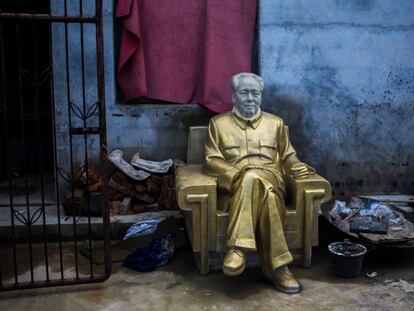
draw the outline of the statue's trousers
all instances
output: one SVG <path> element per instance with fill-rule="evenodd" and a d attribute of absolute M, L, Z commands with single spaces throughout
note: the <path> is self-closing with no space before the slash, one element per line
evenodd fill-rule
<path fill-rule="evenodd" d="M 269 171 L 261 169 L 251 169 L 244 172 L 234 180 L 232 191 L 233 194 L 230 202 L 229 211 L 229 223 L 227 233 L 227 246 L 243 248 L 248 251 L 258 251 L 261 261 L 261 265 L 264 272 L 269 272 L 283 265 L 294 261 L 290 253 L 284 236 L 283 223 L 285 213 L 284 192 L 284 184 L 282 180 Z"/>

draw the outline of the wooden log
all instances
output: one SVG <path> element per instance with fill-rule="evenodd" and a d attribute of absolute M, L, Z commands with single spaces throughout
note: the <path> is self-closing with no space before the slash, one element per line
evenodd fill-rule
<path fill-rule="evenodd" d="M 127 214 L 129 209 L 131 208 L 132 204 L 132 197 L 128 197 L 130 196 L 126 197 L 120 202 L 118 206 L 119 208 L 120 214 L 123 215 Z"/>

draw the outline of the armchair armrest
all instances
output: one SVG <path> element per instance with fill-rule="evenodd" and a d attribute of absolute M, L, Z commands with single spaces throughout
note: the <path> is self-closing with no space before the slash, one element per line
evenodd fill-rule
<path fill-rule="evenodd" d="M 217 196 L 217 185 L 216 178 L 203 173 L 202 169 L 202 165 L 193 164 L 184 166 L 177 169 L 176 174 L 176 193 L 179 208 L 183 211 L 189 236 L 193 251 L 201 254 L 199 264 L 201 273 L 208 273 L 208 253 L 210 249 L 214 249 L 216 242 L 216 236 L 211 232 L 216 232 L 217 222 L 216 224 Z"/>
<path fill-rule="evenodd" d="M 303 197 L 304 193 L 314 193 L 313 198 L 319 200 L 319 204 L 317 207 L 319 208 L 320 204 L 329 201 L 331 198 L 331 192 L 332 192 L 330 183 L 322 177 L 316 174 L 312 174 L 305 178 L 299 179 L 294 179 L 291 175 L 287 176 L 289 188 L 293 201 L 293 206 L 296 208 L 301 205 L 305 198 Z"/>
<path fill-rule="evenodd" d="M 316 174 L 312 174 L 305 178 L 299 179 L 295 179 L 290 176 L 288 178 L 289 186 L 293 200 L 293 205 L 296 210 L 297 220 L 304 224 L 298 228 L 303 228 L 302 232 L 298 232 L 298 239 L 303 240 L 304 250 L 303 266 L 310 266 L 311 262 L 311 258 L 312 246 L 318 244 L 318 213 L 321 204 L 330 200 L 332 191 L 330 183 L 322 177 Z"/>
<path fill-rule="evenodd" d="M 188 206 L 189 202 L 187 202 L 186 195 L 191 194 L 196 194 L 211 193 L 216 195 L 217 189 L 217 183 L 216 178 L 203 173 L 202 169 L 202 165 L 193 164 L 189 165 L 186 165 L 178 168 L 176 172 L 176 191 L 178 203 L 180 209 L 185 210 L 192 209 Z"/>

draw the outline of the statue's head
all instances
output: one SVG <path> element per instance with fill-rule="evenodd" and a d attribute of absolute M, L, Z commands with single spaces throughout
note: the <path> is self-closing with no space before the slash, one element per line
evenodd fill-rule
<path fill-rule="evenodd" d="M 255 116 L 258 111 L 261 104 L 261 98 L 262 92 L 264 88 L 264 84 L 263 79 L 259 76 L 255 74 L 251 73 L 240 73 L 233 76 L 231 80 L 233 91 L 232 99 L 235 106 L 239 114 L 243 117 L 249 118 Z"/>

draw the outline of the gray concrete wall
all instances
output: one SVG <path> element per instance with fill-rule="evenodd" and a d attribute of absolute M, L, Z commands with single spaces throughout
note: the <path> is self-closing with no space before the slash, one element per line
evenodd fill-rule
<path fill-rule="evenodd" d="M 301 0 L 282 1 L 278 0 L 260 0 L 260 72 L 265 81 L 264 109 L 283 117 L 290 127 L 291 138 L 301 158 L 317 168 L 319 172 L 331 181 L 336 195 L 364 192 L 413 192 L 414 182 L 414 2 L 409 0 L 394 1 L 388 0 L 321 0 L 317 1 Z"/>

